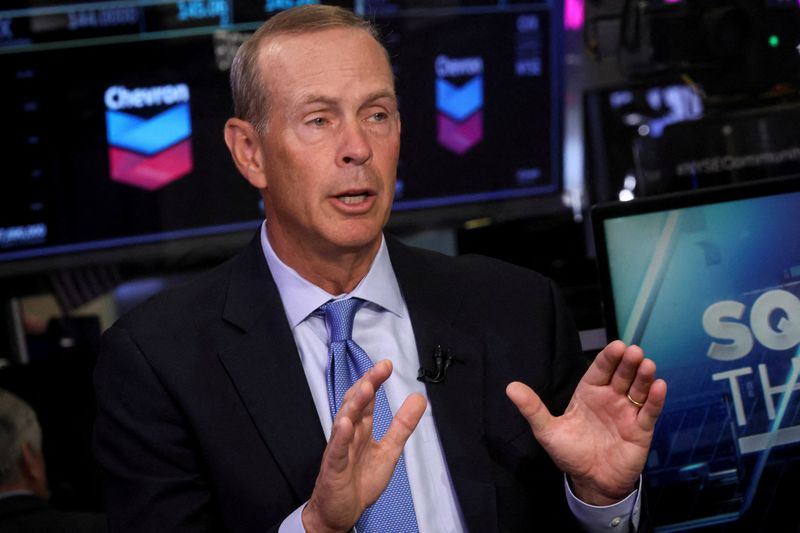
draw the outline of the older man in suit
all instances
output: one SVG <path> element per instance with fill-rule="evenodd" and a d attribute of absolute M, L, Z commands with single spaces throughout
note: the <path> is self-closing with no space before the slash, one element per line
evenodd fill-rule
<path fill-rule="evenodd" d="M 0 388 L 0 530 L 4 533 L 103 533 L 107 530 L 105 517 L 96 513 L 67 512 L 56 510 L 48 505 L 49 491 L 44 457 L 42 453 L 42 432 L 35 412 L 25 401 L 8 391 Z"/>
<path fill-rule="evenodd" d="M 182 288 L 166 293 L 125 317 L 107 332 L 95 376 L 98 399 L 96 454 L 106 472 L 108 511 L 114 531 L 428 531 L 634 530 L 639 523 L 638 481 L 667 389 L 639 348 L 613 342 L 586 369 L 574 327 L 553 284 L 537 274 L 481 257 L 451 258 L 405 246 L 382 234 L 392 206 L 401 127 L 392 74 L 386 53 L 369 24 L 339 7 L 305 6 L 274 16 L 241 47 L 231 71 L 236 116 L 227 122 L 224 136 L 238 170 L 263 196 L 267 218 L 256 239 L 237 257 Z M 444 380 L 417 381 L 417 369 L 434 367 L 434 355 L 451 363 Z"/>

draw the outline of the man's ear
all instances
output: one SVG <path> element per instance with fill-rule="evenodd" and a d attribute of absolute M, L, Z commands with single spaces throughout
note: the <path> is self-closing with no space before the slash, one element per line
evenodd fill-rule
<path fill-rule="evenodd" d="M 29 490 L 30 490 L 43 499 L 47 499 L 49 495 L 44 457 L 40 451 L 34 448 L 28 443 L 23 443 L 21 449 L 20 465 L 23 478 Z"/>
<path fill-rule="evenodd" d="M 235 164 L 240 173 L 256 188 L 260 190 L 267 188 L 267 180 L 264 172 L 262 147 L 258 134 L 251 123 L 237 118 L 230 118 L 226 123 L 224 129 L 224 138 Z"/>

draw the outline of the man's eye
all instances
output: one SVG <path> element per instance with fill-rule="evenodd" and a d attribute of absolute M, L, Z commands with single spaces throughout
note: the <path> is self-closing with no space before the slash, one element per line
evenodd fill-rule
<path fill-rule="evenodd" d="M 321 117 L 317 117 L 317 118 L 312 119 L 309 123 L 314 126 L 318 127 L 322 127 L 326 125 L 327 124 L 327 120 L 326 119 Z"/>
<path fill-rule="evenodd" d="M 371 118 L 375 121 L 380 122 L 385 120 L 388 118 L 388 114 L 383 112 L 377 112 L 373 114 L 372 113 Z"/>

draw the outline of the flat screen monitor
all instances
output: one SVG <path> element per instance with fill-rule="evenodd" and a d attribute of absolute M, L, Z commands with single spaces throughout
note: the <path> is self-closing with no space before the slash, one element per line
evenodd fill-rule
<path fill-rule="evenodd" d="M 587 156 L 586 160 L 587 182 L 593 203 L 658 194 L 668 189 L 660 169 L 660 162 L 665 156 L 662 139 L 671 125 L 702 118 L 705 114 L 703 100 L 692 88 L 677 78 L 646 83 L 630 83 L 587 90 L 583 94 L 584 114 L 584 136 Z"/>
<path fill-rule="evenodd" d="M 592 203 L 626 199 L 782 176 L 800 173 L 800 137 L 796 132 L 800 109 L 796 98 L 759 101 L 741 101 L 702 98 L 702 90 L 674 77 L 586 90 L 583 94 L 587 181 Z"/>
<path fill-rule="evenodd" d="M 800 254 L 800 176 L 697 190 L 598 206 L 592 212 L 598 265 L 603 285 L 607 336 L 642 346 L 668 384 L 668 398 L 657 427 L 645 471 L 651 510 L 658 531 L 778 531 L 797 527 L 795 488 L 800 480 Z"/>
<path fill-rule="evenodd" d="M 240 42 L 273 13 L 309 0 L 138 0 L 83 3 L 27 1 L 4 4 L 0 10 L 0 82 L 4 88 L 0 111 L 8 124 L 0 133 L 4 154 L 4 191 L 0 198 L 0 278 L 103 263 L 138 262 L 192 263 L 192 257 L 230 254 L 251 236 L 264 216 L 259 196 L 236 172 L 222 138 L 223 125 L 232 112 L 228 83 L 229 64 Z M 558 9 L 546 2 L 453 2 L 444 7 L 436 2 L 343 1 L 338 3 L 374 19 L 384 35 L 397 76 L 398 94 L 404 123 L 396 205 L 397 225 L 417 227 L 449 210 L 451 223 L 480 212 L 504 210 L 507 202 L 545 198 L 560 206 L 558 65 L 556 53 Z M 535 214 L 536 204 L 508 204 L 508 213 Z"/>
<path fill-rule="evenodd" d="M 229 62 L 243 38 L 266 18 L 272 2 L 184 1 L 135 1 L 82 3 L 28 1 L 0 11 L 5 30 L 0 42 L 0 81 L 5 90 L 0 108 L 9 125 L 0 132 L 7 186 L 0 198 L 0 278 L 105 263 L 153 261 L 176 263 L 192 262 L 191 256 L 229 252 L 231 239 L 253 233 L 263 215 L 258 193 L 238 176 L 222 139 L 223 124 L 231 112 L 228 79 Z"/>
<path fill-rule="evenodd" d="M 561 16 L 548 2 L 519 3 L 500 7 L 474 3 L 454 9 L 388 9 L 384 7 L 375 11 L 375 20 L 384 35 L 396 75 L 403 127 L 402 145 L 395 205 L 395 214 L 458 205 L 558 196 L 561 190 L 561 106 L 559 45 Z"/>

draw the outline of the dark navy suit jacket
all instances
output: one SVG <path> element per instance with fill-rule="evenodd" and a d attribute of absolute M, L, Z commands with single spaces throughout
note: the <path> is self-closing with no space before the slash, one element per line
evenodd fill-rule
<path fill-rule="evenodd" d="M 0 532 L 7 533 L 104 533 L 108 532 L 105 518 L 102 514 L 78 512 L 68 512 L 56 510 L 51 507 L 42 499 L 32 494 L 20 494 L 18 495 L 6 495 L 0 499 Z"/>
<path fill-rule="evenodd" d="M 215 531 L 234 533 L 276 531 L 281 521 L 311 495 L 326 442 L 281 302 L 257 238 L 236 257 L 184 287 L 163 293 L 123 318 L 106 332 L 95 375 L 98 409 L 95 433 L 95 454 L 105 472 L 107 512 L 114 532 Z M 434 348 L 441 344 L 456 360 L 443 383 L 427 385 L 427 392 L 457 497 L 469 530 L 478 533 L 501 531 L 576 531 L 566 504 L 562 477 L 533 437 L 529 426 L 504 393 L 510 381 L 522 380 L 534 388 L 554 413 L 562 412 L 586 367 L 574 326 L 553 283 L 536 273 L 486 258 L 469 256 L 455 258 L 408 247 L 388 238 L 390 257 L 410 313 L 421 364 L 432 369 Z"/>

